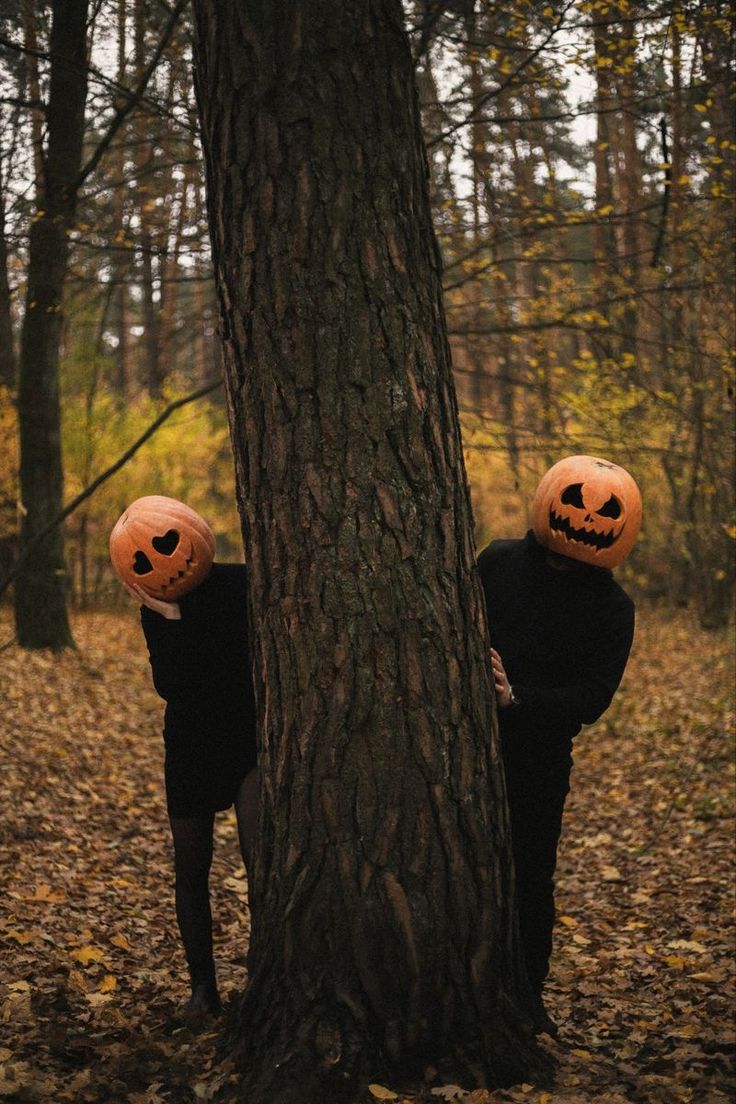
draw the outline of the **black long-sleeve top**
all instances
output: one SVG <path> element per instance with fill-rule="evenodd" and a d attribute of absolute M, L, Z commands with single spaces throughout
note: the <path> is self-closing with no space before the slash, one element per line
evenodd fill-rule
<path fill-rule="evenodd" d="M 193 591 L 180 600 L 181 620 L 168 620 L 146 607 L 141 607 L 141 621 L 148 648 L 155 689 L 166 702 L 164 734 L 167 741 L 207 737 L 246 739 L 254 743 L 255 709 L 247 629 L 247 574 L 245 565 L 214 563 L 206 579 Z"/>
<path fill-rule="evenodd" d="M 546 742 L 568 741 L 578 733 L 582 725 L 594 723 L 607 709 L 623 675 L 633 639 L 635 605 L 607 570 L 571 561 L 570 570 L 558 570 L 547 561 L 547 552 L 530 531 L 522 540 L 495 540 L 480 553 L 478 564 L 485 596 L 491 643 L 499 653 L 519 704 L 499 710 L 499 724 L 503 738 L 537 738 Z"/>

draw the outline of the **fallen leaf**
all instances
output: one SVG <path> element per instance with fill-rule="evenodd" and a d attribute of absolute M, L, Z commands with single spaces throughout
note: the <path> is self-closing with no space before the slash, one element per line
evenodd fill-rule
<path fill-rule="evenodd" d="M 117 988 L 117 979 L 115 976 L 107 974 L 104 977 L 98 986 L 98 991 L 102 993 L 112 992 L 111 991 Z"/>
<path fill-rule="evenodd" d="M 46 883 L 40 883 L 35 889 L 34 893 L 25 899 L 33 902 L 42 902 L 57 903 L 65 900 L 65 894 L 57 890 L 53 890 L 50 884 Z"/>
<path fill-rule="evenodd" d="M 164 1104 L 166 1098 L 159 1095 L 158 1090 L 161 1088 L 162 1082 L 156 1082 L 151 1085 L 142 1093 L 129 1093 L 127 1097 L 128 1104 Z"/>
<path fill-rule="evenodd" d="M 672 1028 L 667 1034 L 680 1038 L 693 1038 L 698 1036 L 701 1034 L 702 1030 L 700 1026 L 694 1023 L 690 1023 Z"/>
<path fill-rule="evenodd" d="M 373 1083 L 368 1085 L 369 1092 L 373 1095 L 375 1099 L 386 1101 L 394 1101 L 399 1099 L 398 1094 L 387 1088 L 378 1084 Z"/>
<path fill-rule="evenodd" d="M 13 940 L 20 945 L 26 945 L 31 942 L 36 938 L 36 934 L 33 932 L 23 932 L 15 930 L 11 930 L 6 934 L 6 938 Z"/>
<path fill-rule="evenodd" d="M 110 995 L 106 993 L 92 992 L 94 993 L 87 993 L 86 996 L 87 1000 L 92 1007 L 95 1008 L 107 1003 L 112 999 Z"/>
<path fill-rule="evenodd" d="M 71 952 L 71 957 L 78 961 L 83 965 L 87 965 L 91 962 L 97 962 L 102 961 L 105 957 L 105 952 L 99 948 L 92 945 L 87 945 L 75 951 Z"/>

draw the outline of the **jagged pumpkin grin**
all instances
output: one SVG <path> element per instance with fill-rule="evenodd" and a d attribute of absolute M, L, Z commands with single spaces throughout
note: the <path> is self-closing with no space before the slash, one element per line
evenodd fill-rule
<path fill-rule="evenodd" d="M 567 540 L 579 542 L 591 547 L 598 551 L 611 547 L 619 537 L 623 531 L 625 523 L 618 532 L 601 533 L 595 530 L 578 529 L 571 525 L 569 518 L 559 515 L 550 507 L 549 514 L 549 526 L 552 531 L 562 533 Z"/>
<path fill-rule="evenodd" d="M 187 560 L 184 568 L 178 571 L 178 573 L 174 576 L 170 577 L 168 583 L 163 583 L 161 588 L 165 593 L 174 584 L 178 583 L 181 579 L 189 577 L 192 573 L 192 569 L 197 566 L 197 562 L 193 557 L 187 558 Z"/>

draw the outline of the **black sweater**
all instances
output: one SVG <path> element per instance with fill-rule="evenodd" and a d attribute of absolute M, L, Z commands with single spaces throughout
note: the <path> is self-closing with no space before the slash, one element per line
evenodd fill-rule
<path fill-rule="evenodd" d="M 245 565 L 215 563 L 205 580 L 193 591 L 180 600 L 181 620 L 168 620 L 146 607 L 141 607 L 141 620 L 148 647 L 155 689 L 166 702 L 164 732 L 167 742 L 181 738 L 230 737 L 252 739 L 255 727 L 255 711 L 247 630 L 247 576 Z"/>
<path fill-rule="evenodd" d="M 578 733 L 582 725 L 594 723 L 607 709 L 623 675 L 634 633 L 634 605 L 608 570 L 572 562 L 571 570 L 558 570 L 548 564 L 546 551 L 529 532 L 523 540 L 495 540 L 480 553 L 478 564 L 485 595 L 491 643 L 499 653 L 519 704 L 498 711 L 502 737 L 566 742 Z"/>

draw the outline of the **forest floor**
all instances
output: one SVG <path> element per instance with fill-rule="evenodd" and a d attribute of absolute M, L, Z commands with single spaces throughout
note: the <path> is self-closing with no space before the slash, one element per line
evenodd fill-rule
<path fill-rule="evenodd" d="M 231 1074 L 226 1063 L 218 1065 L 216 1029 L 195 1032 L 183 1024 L 178 1013 L 186 995 L 184 962 L 176 936 L 168 835 L 161 780 L 160 704 L 150 686 L 146 653 L 133 610 L 117 615 L 87 614 L 74 617 L 77 653 L 25 653 L 13 645 L 0 651 L 0 747 L 3 759 L 0 841 L 4 854 L 0 916 L 0 1101 L 87 1104 L 187 1104 L 208 1100 Z M 556 947 L 547 1003 L 561 1030 L 559 1043 L 544 1042 L 557 1061 L 555 1083 L 543 1089 L 525 1083 L 507 1091 L 467 1091 L 430 1081 L 411 1097 L 379 1084 L 366 1091 L 366 1102 L 463 1100 L 467 1104 L 579 1104 L 596 1100 L 608 1104 L 726 1104 L 734 1093 L 733 792 L 732 748 L 733 660 L 730 636 L 700 633 L 681 616 L 670 620 L 652 614 L 641 616 L 635 648 L 620 694 L 604 720 L 580 736 L 559 861 Z M 212 880 L 220 983 L 225 998 L 242 988 L 248 925 L 246 887 L 232 815 L 219 815 Z M 0 646 L 13 635 L 9 612 L 0 610 Z"/>

